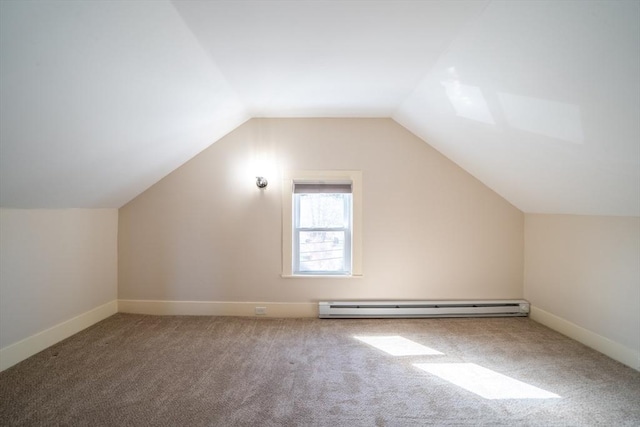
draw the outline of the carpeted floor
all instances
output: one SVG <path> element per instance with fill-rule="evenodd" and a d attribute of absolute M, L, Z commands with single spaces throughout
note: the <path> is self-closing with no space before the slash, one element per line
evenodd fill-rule
<path fill-rule="evenodd" d="M 526 318 L 362 320 L 285 319 L 216 317 L 164 317 L 117 314 L 13 367 L 0 374 L 0 425 L 165 426 L 388 426 L 445 425 L 640 426 L 640 373 L 589 349 Z M 415 365 L 461 367 L 475 364 L 559 396 L 555 398 L 519 398 L 487 399 Z M 425 346 L 441 354 L 394 356 L 353 337 L 399 336 Z"/>

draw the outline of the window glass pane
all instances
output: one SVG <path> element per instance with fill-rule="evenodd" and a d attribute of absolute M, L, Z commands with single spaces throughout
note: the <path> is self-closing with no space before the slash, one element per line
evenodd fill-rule
<path fill-rule="evenodd" d="M 318 271 L 331 272 L 335 272 L 344 271 L 345 239 L 345 231 L 301 231 L 299 235 L 299 268 L 300 272 Z"/>
<path fill-rule="evenodd" d="M 320 193 L 315 194 L 297 194 L 294 196 L 299 198 L 299 228 L 344 228 L 348 227 L 349 216 L 345 210 L 348 206 L 346 202 L 350 200 L 352 194 Z"/>

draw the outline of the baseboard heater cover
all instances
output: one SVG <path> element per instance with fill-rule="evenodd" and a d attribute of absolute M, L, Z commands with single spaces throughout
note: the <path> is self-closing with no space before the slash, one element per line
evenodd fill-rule
<path fill-rule="evenodd" d="M 319 318 L 420 318 L 443 317 L 509 317 L 514 316 L 521 317 L 528 316 L 530 309 L 530 304 L 525 300 L 434 300 L 430 301 L 345 301 L 319 302 Z"/>

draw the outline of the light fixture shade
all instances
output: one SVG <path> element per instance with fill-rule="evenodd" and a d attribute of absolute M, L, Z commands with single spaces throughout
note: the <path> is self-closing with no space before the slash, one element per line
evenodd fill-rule
<path fill-rule="evenodd" d="M 258 188 L 262 189 L 267 187 L 268 183 L 267 179 L 261 176 L 257 176 L 259 177 L 256 177 L 256 184 Z"/>

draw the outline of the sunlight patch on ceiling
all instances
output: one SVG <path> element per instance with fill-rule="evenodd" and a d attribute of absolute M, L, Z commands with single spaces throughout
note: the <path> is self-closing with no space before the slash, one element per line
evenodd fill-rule
<path fill-rule="evenodd" d="M 442 355 L 443 353 L 413 341 L 400 336 L 354 336 L 354 338 L 381 350 L 393 356 L 435 355 Z"/>
<path fill-rule="evenodd" d="M 487 399 L 538 399 L 561 398 L 558 395 L 544 390 L 472 363 L 416 363 L 416 367 L 441 378 L 480 396 Z"/>
<path fill-rule="evenodd" d="M 455 111 L 457 116 L 488 124 L 495 125 L 495 122 L 480 88 L 473 86 L 465 85 L 460 82 L 455 67 L 449 67 L 447 71 L 449 78 L 440 82 L 445 89 L 448 98 Z"/>
<path fill-rule="evenodd" d="M 498 93 L 498 97 L 507 122 L 511 127 L 549 137 L 582 145 L 584 138 L 580 110 L 576 105 L 506 93 Z"/>

